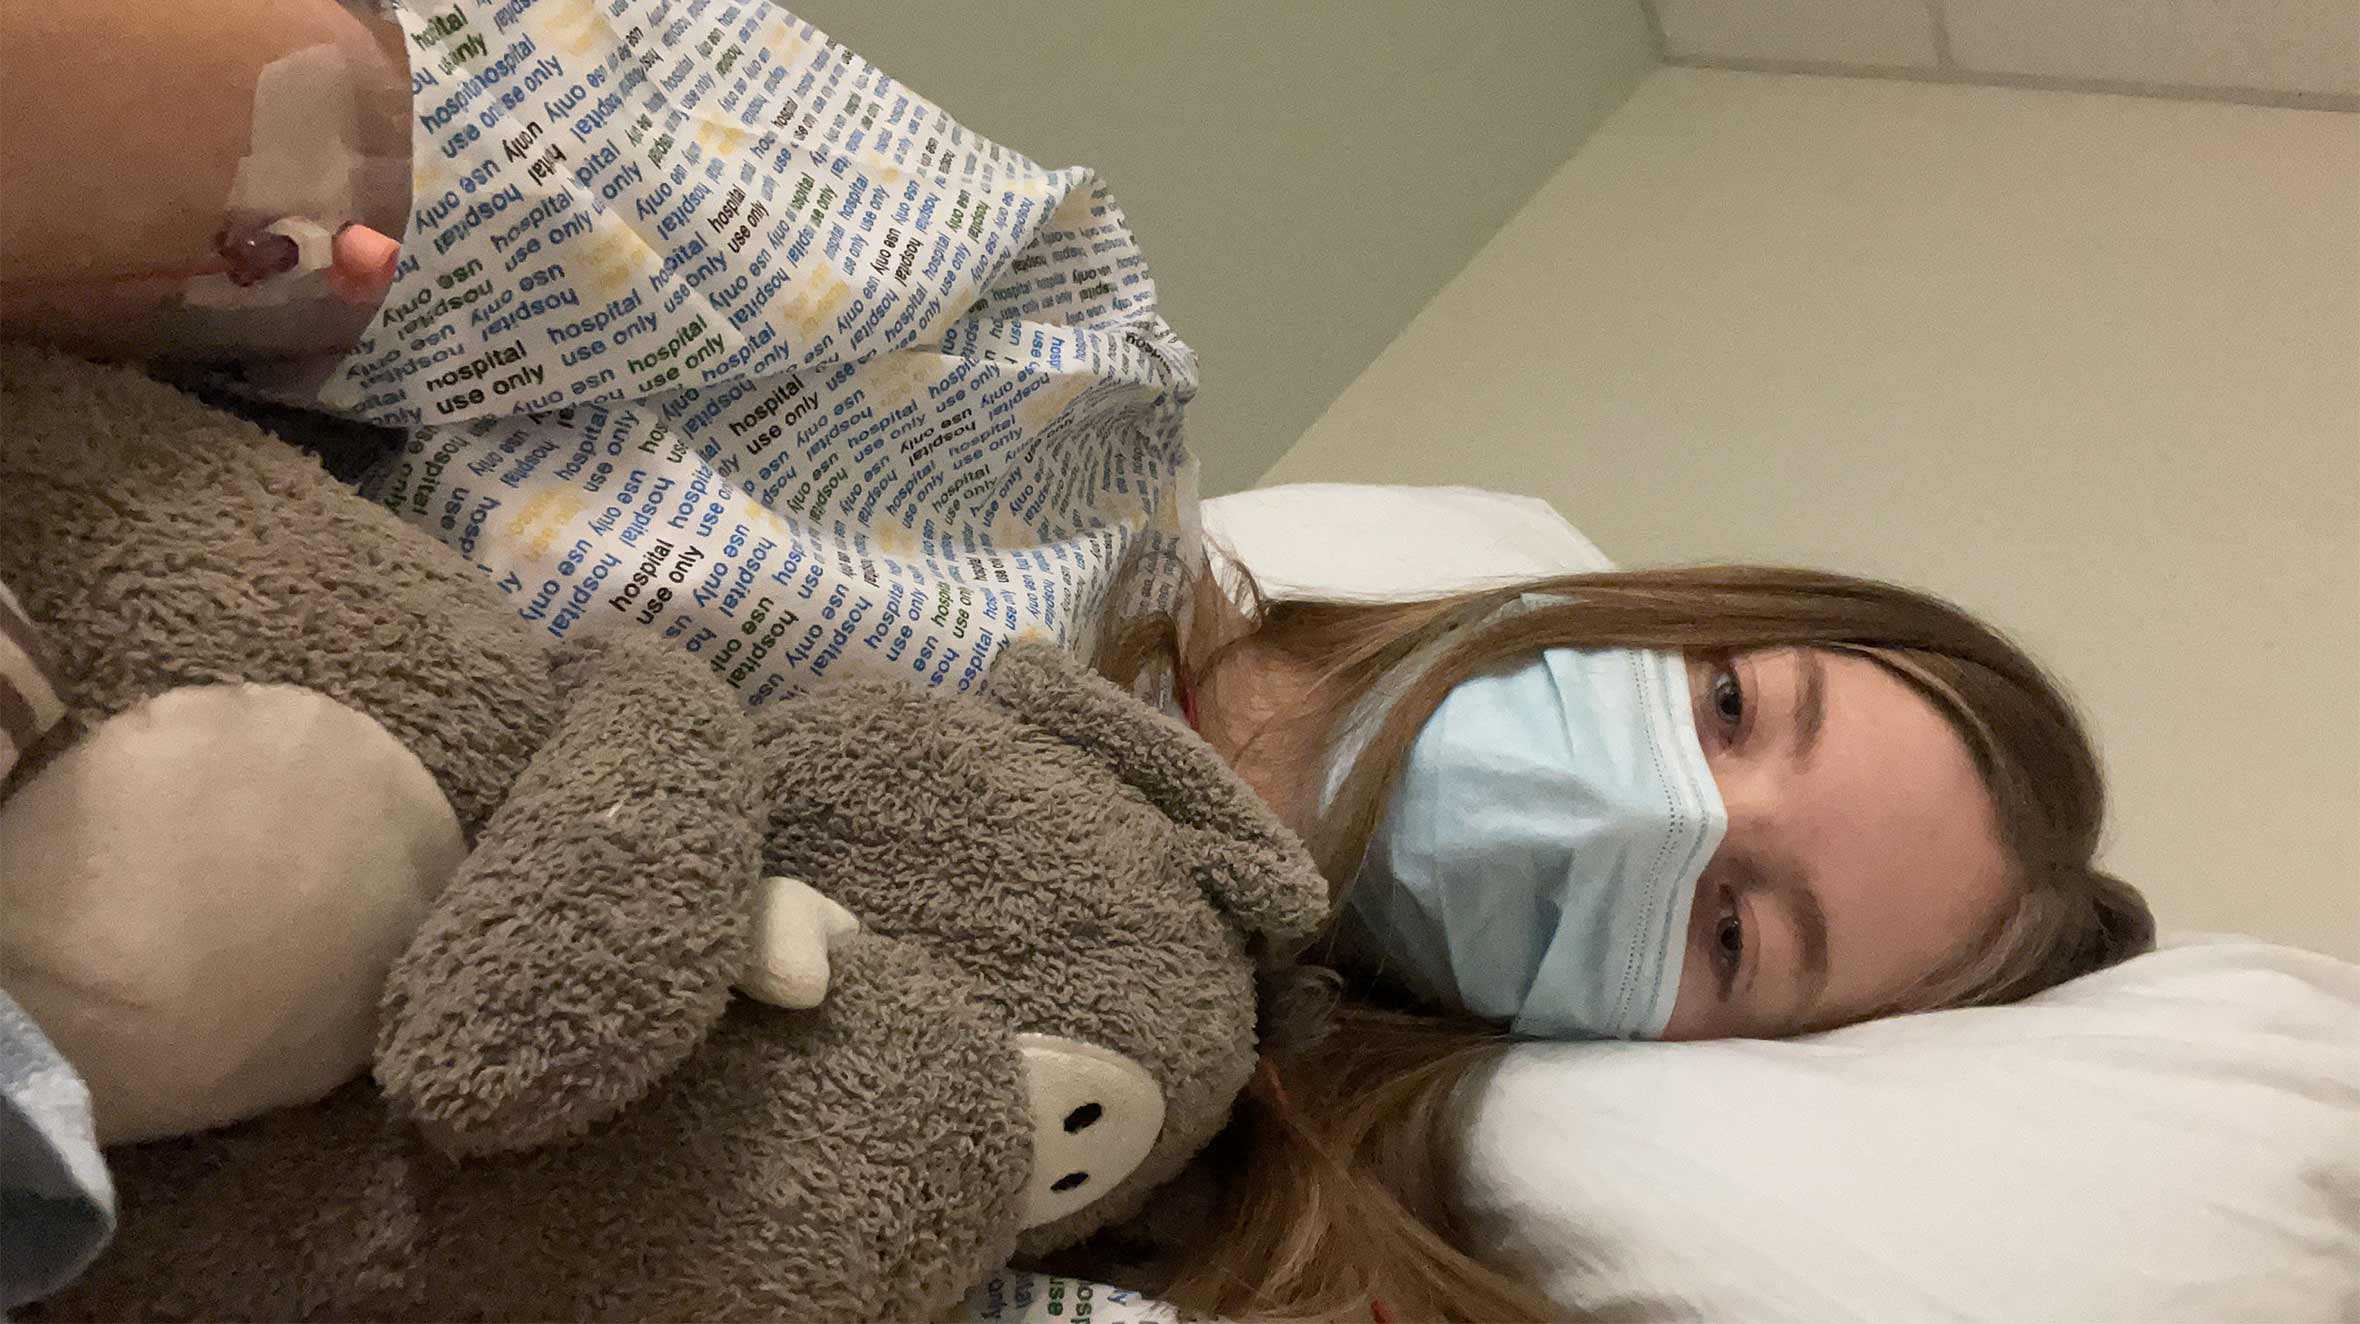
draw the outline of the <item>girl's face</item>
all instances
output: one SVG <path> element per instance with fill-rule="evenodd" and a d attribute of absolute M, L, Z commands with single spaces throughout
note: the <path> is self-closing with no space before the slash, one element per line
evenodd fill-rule
<path fill-rule="evenodd" d="M 1778 1037 L 1863 1020 L 1959 952 L 2004 906 L 2009 885 L 1992 802 L 1962 739 L 1934 706 L 1902 680 L 1865 657 L 1796 647 L 1689 662 L 1696 728 L 1729 817 L 1728 833 L 1698 882 L 1677 1000 L 1663 1038 Z"/>

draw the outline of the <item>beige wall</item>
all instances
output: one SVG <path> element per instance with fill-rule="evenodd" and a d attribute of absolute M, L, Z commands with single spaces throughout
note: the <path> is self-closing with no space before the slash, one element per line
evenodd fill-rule
<path fill-rule="evenodd" d="M 1449 5 L 1420 0 L 1199 0 L 1077 5 L 1064 0 L 790 0 L 790 7 L 979 131 L 1048 165 L 1089 164 L 1106 176 L 1140 236 L 1171 320 L 1202 357 L 1204 385 L 1188 426 L 1209 496 L 1244 486 L 1273 461 L 1655 65 L 1655 46 L 1638 0 Z"/>
<path fill-rule="evenodd" d="M 1647 0 L 1670 63 L 1783 72 L 1837 73 L 2212 99 L 2313 109 L 2360 110 L 2360 7 L 2346 0 L 1965 0 Z"/>
<path fill-rule="evenodd" d="M 2092 714 L 2117 793 L 2110 861 L 2148 889 L 2168 927 L 2235 929 L 2360 959 L 2360 120 L 2348 114 L 2089 95 L 1665 68 L 1654 75 L 1266 476 L 1268 482 L 1314 479 L 1473 483 L 1542 494 L 1626 563 L 1732 558 L 1808 563 L 1897 578 L 1951 595 L 2015 632 L 2067 679 Z"/>

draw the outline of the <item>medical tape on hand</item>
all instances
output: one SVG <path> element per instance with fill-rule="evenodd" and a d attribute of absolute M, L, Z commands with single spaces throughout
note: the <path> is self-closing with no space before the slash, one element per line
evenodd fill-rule
<path fill-rule="evenodd" d="M 322 271 L 332 264 L 333 232 L 353 214 L 353 180 L 362 159 L 351 141 L 357 113 L 353 70 L 343 50 L 330 42 L 299 49 L 263 67 L 256 79 L 249 151 L 240 161 L 224 209 L 231 221 L 276 218 L 267 229 L 295 240 L 299 257 L 293 274 Z M 310 282 L 277 279 L 242 288 L 224 274 L 193 277 L 181 290 L 187 302 L 200 307 L 257 307 L 319 297 Z"/>

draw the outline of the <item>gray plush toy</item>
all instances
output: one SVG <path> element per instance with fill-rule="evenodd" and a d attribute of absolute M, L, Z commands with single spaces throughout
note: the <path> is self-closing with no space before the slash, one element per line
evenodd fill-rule
<path fill-rule="evenodd" d="M 885 682 L 838 682 L 742 719 L 696 717 L 712 690 L 613 642 L 572 663 L 520 649 L 501 674 L 550 677 L 551 716 L 520 734 L 505 704 L 484 702 L 434 728 L 515 749 L 508 789 L 385 980 L 374 1080 L 222 1130 L 111 1150 L 122 1207 L 118 1241 L 81 1282 L 42 1308 L 56 1318 L 915 1318 L 937 1313 L 1013 1252 L 1045 1253 L 1135 1212 L 1221 1128 L 1256 1059 L 1259 972 L 1299 947 L 1321 921 L 1326 891 L 1303 848 L 1196 737 L 1046 648 L 1010 651 L 974 700 L 928 696 Z M 392 525 L 329 490 L 290 492 L 214 469 L 139 493 L 81 502 L 85 521 L 202 486 L 234 518 L 202 529 L 197 546 L 147 562 L 160 578 L 295 525 L 328 542 Z M 291 664 L 316 687 L 450 625 L 424 617 L 285 619 Z M 464 698 L 493 667 L 450 644 L 373 685 Z M 127 618 L 90 657 L 121 656 L 126 673 L 155 674 L 168 622 L 118 601 Z M 410 585 L 443 572 L 424 552 L 330 567 L 336 585 Z M 56 517 L 40 543 L 94 556 L 110 537 Z M 215 585 L 232 605 L 275 558 L 264 554 Z M 394 709 L 365 684 L 338 701 L 372 716 Z M 300 594 L 306 576 L 282 571 L 249 596 Z M 248 679 L 252 671 L 218 664 L 187 681 Z M 255 442 L 222 427 L 192 449 Z M 106 629 L 96 610 L 52 630 Z M 726 999 L 733 980 L 768 1000 Z M 244 629 L 226 609 L 207 628 Z"/>
<path fill-rule="evenodd" d="M 283 441 L 136 373 L 13 345 L 0 348 L 0 570 L 52 647 L 66 718 L 14 769 L 0 804 L 0 981 L 90 1084 L 102 1142 L 183 1134 L 321 1097 L 368 1066 L 384 975 L 429 912 L 554 884 L 552 901 L 596 892 L 614 905 L 617 931 L 572 930 L 567 959 L 584 964 L 662 958 L 669 974 L 631 1021 L 548 1013 L 571 1027 L 550 1050 L 644 1074 L 603 1084 L 609 1111 L 690 1051 L 693 1035 L 653 1052 L 644 1027 L 719 1012 L 746 956 L 744 894 L 756 873 L 755 776 L 747 717 L 701 667 L 635 636 L 556 645 L 532 633 L 478 572 L 420 531 L 369 505 Z M 518 990 L 543 972 L 517 969 L 496 978 Z"/>

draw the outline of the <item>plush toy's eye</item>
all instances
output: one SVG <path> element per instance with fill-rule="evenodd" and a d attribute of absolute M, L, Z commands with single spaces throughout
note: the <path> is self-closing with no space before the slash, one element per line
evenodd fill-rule
<path fill-rule="evenodd" d="M 1077 1108 L 1067 1115 L 1063 1123 L 1063 1128 L 1068 1134 L 1077 1133 L 1098 1121 L 1103 1111 L 1099 1104 L 1092 1102 Z"/>
<path fill-rule="evenodd" d="M 1089 1178 L 1089 1173 L 1076 1171 L 1065 1175 L 1052 1184 L 1051 1190 L 1061 1193 L 1073 1190 L 1084 1184 Z"/>

